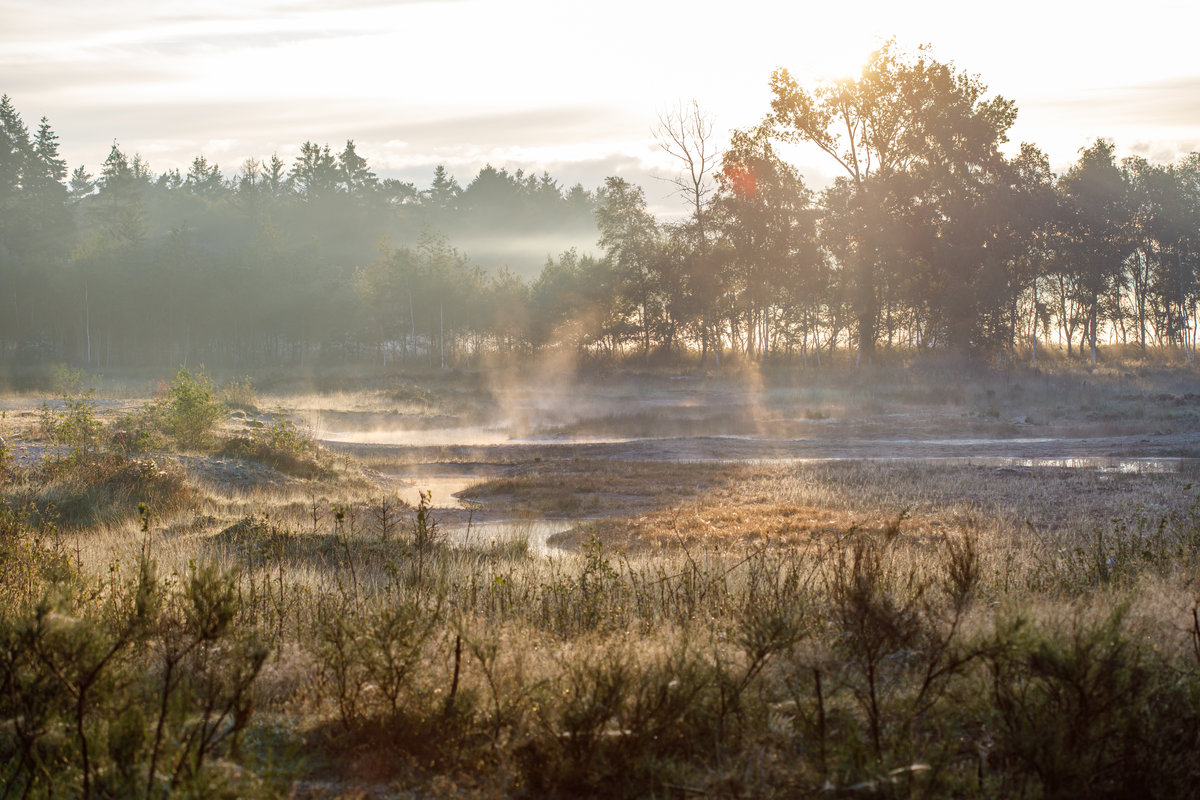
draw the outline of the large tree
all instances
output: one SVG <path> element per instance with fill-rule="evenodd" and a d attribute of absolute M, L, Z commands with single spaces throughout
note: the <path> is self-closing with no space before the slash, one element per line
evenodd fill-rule
<path fill-rule="evenodd" d="M 732 295 L 731 321 L 747 357 L 760 360 L 771 353 L 775 334 L 786 327 L 780 324 L 780 317 L 798 317 L 801 326 L 812 319 L 812 305 L 822 296 L 825 281 L 816 242 L 815 215 L 811 204 L 812 196 L 797 171 L 779 159 L 769 139 L 760 132 L 735 131 L 721 162 L 720 191 L 714 206 L 714 217 L 721 233 L 724 285 Z"/>
<path fill-rule="evenodd" d="M 652 332 L 657 326 L 662 309 L 657 253 L 659 232 L 657 221 L 648 210 L 643 190 L 618 177 L 608 177 L 599 193 L 596 218 L 601 237 L 599 242 L 621 282 L 621 294 L 636 309 L 644 356 L 649 359 Z"/>
<path fill-rule="evenodd" d="M 1094 144 L 1082 152 L 1080 158 L 1059 181 L 1065 208 L 1064 231 L 1070 260 L 1065 266 L 1077 299 L 1084 311 L 1083 324 L 1092 362 L 1096 361 L 1097 334 L 1101 321 L 1102 304 L 1117 290 L 1124 273 L 1124 261 L 1134 251 L 1134 239 L 1131 233 L 1130 187 L 1115 160 L 1113 142 L 1099 138 Z"/>
<path fill-rule="evenodd" d="M 1015 118 L 1015 105 L 1001 97 L 984 99 L 986 88 L 977 78 L 933 58 L 925 47 L 910 55 L 899 51 L 890 41 L 871 55 L 860 77 L 822 83 L 811 89 L 802 88 L 786 69 L 777 70 L 772 77 L 772 110 L 764 124 L 772 136 L 786 142 L 813 144 L 839 166 L 854 198 L 852 206 L 862 217 L 847 253 L 854 263 L 846 265 L 853 276 L 853 302 L 861 354 L 870 357 L 875 349 L 884 280 L 880 274 L 897 268 L 897 260 L 904 258 L 886 232 L 885 221 L 908 212 L 913 201 L 928 205 L 941 199 L 964 202 L 979 171 L 987 171 Z M 930 224 L 936 224 L 950 213 L 946 207 L 928 209 Z M 946 195 L 954 181 L 961 198 Z M 918 185 L 908 180 L 919 173 Z"/>

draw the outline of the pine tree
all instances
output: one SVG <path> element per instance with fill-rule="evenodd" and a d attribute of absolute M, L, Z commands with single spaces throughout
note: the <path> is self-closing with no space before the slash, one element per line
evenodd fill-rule
<path fill-rule="evenodd" d="M 345 148 L 338 156 L 338 167 L 341 183 L 347 193 L 353 196 L 357 196 L 377 186 L 378 182 L 375 173 L 368 168 L 366 159 L 357 154 L 353 140 L 347 140 Z"/>

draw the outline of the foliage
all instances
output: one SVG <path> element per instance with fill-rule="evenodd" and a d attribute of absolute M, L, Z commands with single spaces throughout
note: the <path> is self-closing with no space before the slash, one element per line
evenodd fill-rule
<path fill-rule="evenodd" d="M 1194 569 L 1194 515 L 1114 529 L 1082 552 L 1054 551 L 1055 591 L 1072 593 L 1065 601 L 997 571 L 995 542 L 986 551 L 970 530 L 932 543 L 909 529 L 905 513 L 875 531 L 832 531 L 799 546 L 699 547 L 628 556 L 593 540 L 579 553 L 550 560 L 454 546 L 426 503 L 415 509 L 406 535 L 392 537 L 362 523 L 366 508 L 313 501 L 312 511 L 250 516 L 205 539 L 203 552 L 224 559 L 225 569 L 194 564 L 162 580 L 148 558 L 138 559 L 132 576 L 89 577 L 42 513 L 7 491 L 0 517 L 0 713 L 16 722 L 0 729 L 1 778 L 14 792 L 107 795 L 183 792 L 252 794 L 274 766 L 310 777 L 336 772 L 351 790 L 367 780 L 433 793 L 431 781 L 466 780 L 504 795 L 636 797 L 677 792 L 753 796 L 830 792 L 941 796 L 1124 796 L 1138 789 L 1162 797 L 1186 795 L 1200 772 L 1194 744 L 1200 712 L 1200 622 L 1188 638 L 1128 604 L 1163 591 L 1165 569 L 1184 577 Z M 283 723 L 274 734 L 255 724 L 263 706 Z M 288 747 L 310 753 L 312 765 L 294 767 Z M 160 547 L 143 515 L 147 547 Z M 54 470 L 101 469 L 63 461 Z M 1140 595 L 1123 589 L 1144 578 Z"/>
<path fill-rule="evenodd" d="M 135 579 L 103 588 L 47 582 L 40 601 L 5 606 L 0 618 L 0 714 L 14 722 L 0 733 L 0 748 L 7 765 L 0 774 L 7 791 L 53 795 L 67 792 L 83 797 L 147 795 L 209 790 L 222 781 L 212 762 L 235 750 L 252 716 L 254 683 L 267 654 L 237 619 L 238 603 L 232 576 L 197 567 L 177 589 L 158 580 L 154 562 L 143 556 Z M 94 595 L 95 603 L 85 603 L 71 589 Z"/>
<path fill-rule="evenodd" d="M 137 458 L 117 453 L 104 453 L 75 450 L 65 456 L 46 459 L 30 473 L 24 475 L 9 488 L 9 495 L 21 504 L 35 508 L 39 519 L 75 528 L 111 524 L 136 518 L 140 504 L 149 504 L 165 513 L 175 513 L 193 506 L 195 497 L 192 489 L 187 486 L 182 469 L 175 465 L 163 466 L 150 458 Z"/>
<path fill-rule="evenodd" d="M 87 452 L 94 451 L 99 441 L 99 437 L 104 425 L 96 416 L 94 403 L 89 392 L 86 396 L 64 398 L 65 411 L 60 414 L 53 427 L 52 439 L 57 443 L 70 446 L 80 451 Z"/>
<path fill-rule="evenodd" d="M 170 384 L 161 383 L 155 411 L 156 417 L 164 432 L 185 448 L 203 448 L 211 443 L 214 428 L 227 412 L 225 406 L 216 399 L 213 382 L 202 370 L 194 374 L 182 366 Z"/>
<path fill-rule="evenodd" d="M 648 212 L 643 189 L 613 176 L 594 191 L 488 165 L 464 185 L 440 166 L 427 189 L 377 176 L 351 139 L 342 149 L 307 140 L 295 161 L 249 159 L 232 175 L 198 155 L 187 170 L 154 175 L 145 161 L 114 143 L 95 181 L 82 167 L 69 174 L 47 122 L 33 136 L 7 97 L 3 100 L 2 204 L 0 281 L 18 300 L 0 322 L 5 364 L 60 364 L 54 381 L 67 386 L 81 371 L 62 362 L 120 367 L 194 359 L 238 371 L 282 363 L 306 369 L 350 362 L 458 367 L 555 348 L 586 359 L 657 358 L 683 364 L 727 354 L 744 360 L 819 363 L 837 354 L 871 357 L 878 346 L 912 352 L 948 348 L 1004 365 L 1052 338 L 1095 352 L 1107 340 L 1180 349 L 1193 358 L 1200 230 L 1200 156 L 1158 165 L 1137 156 L 1117 161 L 1115 143 L 1097 138 L 1060 177 L 1051 173 L 1047 156 L 1030 143 L 1008 157 L 1001 150 L 1017 113 L 1010 99 L 988 94 L 982 79 L 937 58 L 927 46 L 908 53 L 890 41 L 873 54 L 858 77 L 803 86 L 784 69 L 771 77 L 772 103 L 761 126 L 733 133 L 725 154 L 710 151 L 710 123 L 694 104 L 660 119 L 660 142 L 684 169 L 688 218 L 663 226 Z M 775 148 L 779 141 L 815 147 L 843 174 L 817 198 Z"/>
<path fill-rule="evenodd" d="M 309 432 L 295 423 L 280 409 L 274 415 L 270 425 L 255 429 L 251 436 L 233 436 L 222 444 L 219 452 L 224 456 L 251 460 L 270 465 L 283 473 L 303 478 L 314 479 L 332 474 L 332 469 Z"/>

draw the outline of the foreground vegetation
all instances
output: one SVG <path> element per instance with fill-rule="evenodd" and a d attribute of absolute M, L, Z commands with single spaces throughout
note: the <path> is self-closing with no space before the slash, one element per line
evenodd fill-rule
<path fill-rule="evenodd" d="M 37 464 L 18 459 L 10 427 L 0 471 L 0 781 L 12 796 L 592 796 L 625 797 L 941 796 L 1002 797 L 1191 796 L 1200 773 L 1200 599 L 1200 501 L 1190 468 L 1156 474 L 845 461 L 802 464 L 638 464 L 567 456 L 480 486 L 479 496 L 557 505 L 551 485 L 629 502 L 575 528 L 576 549 L 543 557 L 524 540 L 457 541 L 427 503 L 407 508 L 324 453 L 278 416 L 246 434 L 203 376 L 180 372 L 157 400 L 126 416 L 90 421 L 87 401 L 48 416 L 60 445 Z M 196 470 L 199 459 L 262 465 L 264 480 L 221 483 Z M 286 475 L 254 459 L 260 448 L 308 455 L 322 470 Z M 130 451 L 130 429 L 163 438 L 149 450 Z"/>

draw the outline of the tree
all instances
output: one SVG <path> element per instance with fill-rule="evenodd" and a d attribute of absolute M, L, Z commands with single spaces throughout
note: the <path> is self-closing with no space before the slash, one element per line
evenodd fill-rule
<path fill-rule="evenodd" d="M 624 339 L 626 323 L 619 313 L 618 280 L 607 260 L 597 260 L 571 249 L 559 255 L 558 261 L 548 257 L 542 270 L 530 289 L 530 338 L 535 349 L 562 345 L 582 353 L 597 343 L 611 356 Z"/>
<path fill-rule="evenodd" d="M 34 157 L 34 172 L 39 183 L 44 186 L 55 184 L 60 186 L 66 178 L 68 173 L 66 161 L 60 157 L 57 133 L 53 131 L 46 117 L 42 117 L 32 147 L 32 153 Z"/>
<path fill-rule="evenodd" d="M 948 171 L 937 177 L 968 176 L 980 159 L 991 159 L 1015 118 L 1015 105 L 1001 97 L 983 100 L 986 88 L 978 79 L 928 57 L 926 47 L 913 56 L 902 54 L 891 40 L 871 55 L 859 78 L 822 83 L 811 91 L 801 87 L 784 68 L 772 75 L 772 111 L 763 124 L 771 136 L 785 142 L 814 144 L 840 167 L 855 199 L 850 207 L 862 216 L 846 254 L 853 279 L 853 305 L 857 322 L 860 353 L 871 357 L 875 348 L 881 303 L 881 272 L 895 267 L 898 256 L 892 243 L 880 227 L 895 215 L 907 213 L 908 191 L 916 188 L 903 179 L 913 169 L 924 172 L 927 181 L 942 163 Z"/>
<path fill-rule="evenodd" d="M 301 145 L 300 152 L 288 174 L 288 181 L 293 190 L 304 200 L 310 202 L 331 196 L 336 192 L 340 177 L 335 161 L 328 145 L 322 147 L 311 141 L 306 141 Z"/>
<path fill-rule="evenodd" d="M 30 140 L 28 130 L 7 94 L 0 96 L 0 204 L 11 200 L 25 183 L 32 153 L 32 144 Z"/>
<path fill-rule="evenodd" d="M 78 203 L 86 197 L 92 195 L 96 187 L 96 183 L 91 175 L 82 164 L 71 171 L 70 180 L 68 185 L 69 191 L 69 195 L 73 202 Z"/>
<path fill-rule="evenodd" d="M 276 198 L 282 197 L 287 191 L 288 185 L 285 162 L 273 153 L 270 161 L 265 163 L 263 169 L 263 186 L 270 196 Z"/>
<path fill-rule="evenodd" d="M 368 166 L 366 159 L 358 155 L 353 140 L 347 140 L 345 147 L 342 152 L 338 154 L 338 161 L 337 166 L 340 173 L 340 182 L 346 193 L 352 196 L 359 196 L 375 188 L 379 184 L 376 175 Z"/>
<path fill-rule="evenodd" d="M 131 161 L 120 149 L 115 139 L 103 164 L 98 182 L 101 191 L 92 207 L 92 215 L 107 238 L 115 242 L 141 242 L 148 236 L 144 194 L 148 170 L 138 155 Z"/>
<path fill-rule="evenodd" d="M 437 212 L 445 212 L 453 210 L 456 206 L 462 190 L 456 179 L 448 174 L 446 168 L 442 165 L 438 165 L 435 169 L 430 189 L 423 193 L 429 205 Z"/>
<path fill-rule="evenodd" d="M 1130 230 L 1132 253 L 1127 262 L 1127 280 L 1132 293 L 1133 311 L 1137 337 L 1143 350 L 1146 346 L 1147 327 L 1154 321 L 1159 339 L 1187 345 L 1191 301 L 1195 294 L 1195 267 L 1193 261 L 1197 252 L 1197 235 L 1200 230 L 1200 175 L 1197 171 L 1200 158 L 1194 155 L 1177 165 L 1152 164 L 1139 157 L 1126 158 L 1120 168 L 1129 192 Z"/>
<path fill-rule="evenodd" d="M 599 193 L 596 219 L 601 235 L 599 243 L 619 277 L 622 288 L 621 295 L 629 301 L 638 312 L 644 358 L 650 358 L 651 334 L 661 310 L 655 254 L 658 234 L 657 222 L 647 209 L 643 190 L 618 177 L 608 177 Z"/>
<path fill-rule="evenodd" d="M 682 171 L 668 180 L 690 209 L 690 219 L 678 231 L 681 247 L 675 258 L 683 262 L 681 288 L 685 286 L 694 300 L 703 310 L 704 322 L 701 328 L 701 356 L 702 362 L 711 346 L 717 365 L 720 365 L 720 347 L 718 343 L 712 313 L 719 285 L 711 250 L 710 229 L 706 206 L 708 197 L 713 191 L 712 174 L 718 162 L 718 152 L 713 140 L 713 119 L 701 111 L 698 101 L 694 99 L 688 104 L 680 103 L 676 108 L 660 114 L 654 134 L 660 148 L 678 162 Z"/>
<path fill-rule="evenodd" d="M 1019 329 L 1026 325 L 1032 360 L 1036 365 L 1039 327 L 1049 329 L 1049 307 L 1043 298 L 1042 285 L 1051 273 L 1056 255 L 1055 227 L 1059 216 L 1058 199 L 1054 189 L 1054 176 L 1050 169 L 1048 156 L 1034 145 L 1023 143 L 1017 156 L 1009 162 L 1010 189 L 1006 211 L 1010 243 L 1008 338 L 1010 357 L 1014 354 Z M 1023 299 L 1028 303 L 1024 315 L 1019 307 Z"/>
<path fill-rule="evenodd" d="M 817 249 L 815 219 L 811 206 L 812 196 L 796 170 L 780 161 L 768 137 L 762 132 L 734 131 L 719 174 L 720 191 L 713 209 L 724 245 L 724 286 L 734 294 L 735 314 L 741 316 L 744 325 L 734 327 L 744 332 L 745 355 L 762 360 L 770 353 L 778 314 L 786 305 L 792 312 L 823 294 L 822 261 Z"/>
<path fill-rule="evenodd" d="M 183 185 L 186 190 L 193 194 L 213 199 L 225 189 L 225 182 L 218 164 L 209 164 L 205 156 L 200 155 L 195 157 L 184 180 Z"/>
<path fill-rule="evenodd" d="M 1095 364 L 1098 327 L 1101 322 L 1101 302 L 1110 295 L 1123 273 L 1124 261 L 1134 249 L 1130 233 L 1129 187 L 1115 161 L 1113 142 L 1099 138 L 1092 146 L 1082 151 L 1079 161 L 1070 168 L 1060 181 L 1060 190 L 1064 199 L 1065 222 L 1064 230 L 1069 251 L 1069 276 L 1085 313 L 1085 336 L 1089 344 L 1091 361 Z"/>

